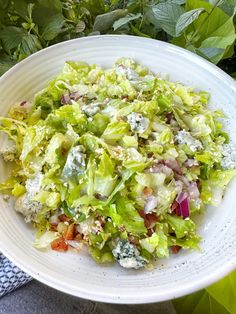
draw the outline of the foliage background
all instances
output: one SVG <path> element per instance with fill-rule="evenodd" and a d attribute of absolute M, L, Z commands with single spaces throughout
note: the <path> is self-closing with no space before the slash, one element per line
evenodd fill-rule
<path fill-rule="evenodd" d="M 217 64 L 230 74 L 236 76 L 235 37 L 235 26 L 236 0 L 117 0 L 30 0 L 0 0 L 0 75 L 17 62 L 31 54 L 47 46 L 69 39 L 102 34 L 129 34 L 167 41 L 188 49 Z"/>
<path fill-rule="evenodd" d="M 35 0 L 0 0 L 0 76 L 16 63 L 33 53 L 50 45 L 70 39 L 103 34 L 127 34 L 147 37 L 161 40 L 175 44 L 191 51 L 218 65 L 229 74 L 236 78 L 235 31 L 236 0 L 133 0 Z M 177 312 L 183 314 L 225 314 L 229 313 L 236 314 L 236 271 L 219 282 L 201 291 L 173 301 Z"/>

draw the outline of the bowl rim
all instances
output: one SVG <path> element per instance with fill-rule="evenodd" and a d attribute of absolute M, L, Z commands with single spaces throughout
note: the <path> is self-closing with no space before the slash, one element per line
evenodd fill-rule
<path fill-rule="evenodd" d="M 144 304 L 164 301 L 177 298 L 194 292 L 206 287 L 219 280 L 228 274 L 236 268 L 236 256 L 232 258 L 219 268 L 213 270 L 203 277 L 178 288 L 178 290 L 170 290 L 166 293 L 162 295 L 156 295 L 155 293 L 143 296 L 142 298 L 137 299 L 133 296 L 128 295 L 127 297 L 121 296 L 108 296 L 104 293 L 86 291 L 82 288 L 75 291 L 63 282 L 63 286 L 59 285 L 60 281 L 55 278 L 50 278 L 50 282 L 46 275 L 28 264 L 23 262 L 19 257 L 5 247 L 1 248 L 1 252 L 18 267 L 31 276 L 41 282 L 51 287 L 68 294 L 82 298 L 100 302 L 123 304 Z M 206 66 L 208 70 L 213 75 L 217 75 L 222 79 L 226 80 L 230 87 L 236 92 L 236 83 L 230 76 L 218 67 L 201 57 L 185 49 L 166 42 L 147 38 L 128 35 L 96 35 L 64 41 L 41 50 L 29 56 L 25 59 L 15 65 L 0 77 L 0 85 L 3 80 L 5 81 L 19 69 L 23 68 L 29 61 L 36 59 L 38 55 L 45 54 L 49 51 L 57 50 L 59 48 L 70 43 L 74 43 L 84 41 L 95 41 L 100 39 L 98 38 L 108 38 L 118 40 L 138 41 L 140 42 L 154 44 L 164 47 L 171 47 L 171 50 L 186 57 L 196 64 L 199 63 Z"/>

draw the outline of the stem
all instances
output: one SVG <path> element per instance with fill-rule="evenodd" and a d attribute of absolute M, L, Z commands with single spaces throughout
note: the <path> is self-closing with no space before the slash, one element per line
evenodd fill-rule
<path fill-rule="evenodd" d="M 206 22 L 207 20 L 213 12 L 214 10 L 217 6 L 220 1 L 221 0 L 218 0 L 218 1 L 212 8 L 208 13 L 206 10 L 207 15 L 206 17 L 198 28 L 196 28 L 196 29 L 189 40 L 188 41 L 185 46 L 185 48 L 188 48 L 191 44 L 192 46 L 192 42 L 193 40 L 196 36 L 202 27 Z"/>

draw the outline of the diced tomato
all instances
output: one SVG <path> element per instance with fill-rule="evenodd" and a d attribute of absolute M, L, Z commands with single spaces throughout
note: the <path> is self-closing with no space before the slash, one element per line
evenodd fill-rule
<path fill-rule="evenodd" d="M 69 221 L 71 219 L 64 214 L 62 214 L 58 216 L 59 220 L 63 222 Z"/>
<path fill-rule="evenodd" d="M 61 238 L 58 238 L 51 242 L 51 247 L 53 250 L 60 251 L 67 251 L 68 249 L 68 245 L 63 238 L 64 237 L 59 237 Z"/>

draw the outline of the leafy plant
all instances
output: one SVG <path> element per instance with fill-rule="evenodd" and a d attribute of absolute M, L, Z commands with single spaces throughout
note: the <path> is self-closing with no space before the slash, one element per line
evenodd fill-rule
<path fill-rule="evenodd" d="M 236 313 L 236 305 L 235 301 L 236 297 L 236 284 L 235 286 L 236 278 L 236 271 L 225 278 L 213 285 L 205 289 L 193 294 L 178 299 L 173 301 L 177 314 L 206 314 L 232 314 Z"/>
<path fill-rule="evenodd" d="M 80 0 L 0 0 L 0 74 L 2 74 L 14 64 L 31 54 L 43 48 L 65 40 L 91 35 L 106 34 L 129 34 L 162 40 L 170 42 L 194 52 L 214 63 L 218 64 L 230 73 L 236 72 L 235 63 L 234 45 L 236 36 L 235 27 L 236 0 L 155 0 Z M 230 61 L 231 67 L 227 66 Z"/>

